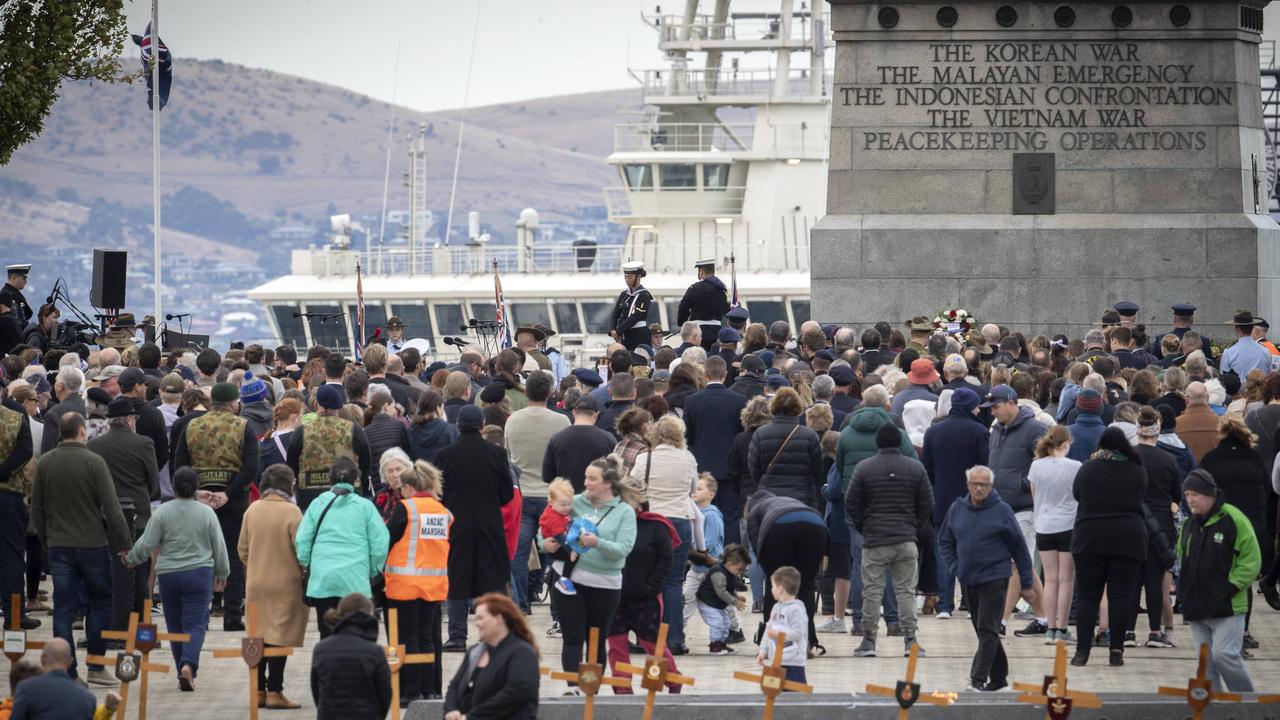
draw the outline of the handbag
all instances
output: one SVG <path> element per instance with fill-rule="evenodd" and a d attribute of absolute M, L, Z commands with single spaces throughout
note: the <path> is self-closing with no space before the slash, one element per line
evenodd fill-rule
<path fill-rule="evenodd" d="M 335 495 L 324 509 L 318 519 L 316 525 L 310 545 L 311 557 L 312 565 L 314 562 L 314 546 L 324 520 L 330 510 L 336 501 L 340 496 Z M 311 563 L 302 569 L 302 586 L 304 598 L 306 597 L 306 591 L 311 571 Z"/>

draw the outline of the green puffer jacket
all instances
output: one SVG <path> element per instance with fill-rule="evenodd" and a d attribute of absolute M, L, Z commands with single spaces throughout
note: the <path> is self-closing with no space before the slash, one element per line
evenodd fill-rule
<path fill-rule="evenodd" d="M 1179 539 L 1179 553 L 1181 557 L 1180 590 L 1184 617 L 1190 621 L 1224 618 L 1247 613 L 1250 585 L 1258 576 L 1261 566 L 1260 548 L 1252 524 L 1242 512 L 1220 498 L 1205 519 L 1192 515 L 1184 522 Z"/>

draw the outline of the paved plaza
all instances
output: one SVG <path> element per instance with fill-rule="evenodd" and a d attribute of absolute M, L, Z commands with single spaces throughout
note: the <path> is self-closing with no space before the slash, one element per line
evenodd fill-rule
<path fill-rule="evenodd" d="M 247 717 L 247 673 L 241 660 L 212 659 L 213 649 L 239 647 L 239 634 L 222 632 L 220 619 L 214 617 L 204 650 L 195 694 L 180 693 L 174 674 L 152 676 L 148 717 L 190 719 Z M 1159 684 L 1181 686 L 1196 670 L 1188 627 L 1179 625 L 1175 633 L 1176 649 L 1127 649 L 1124 668 L 1109 668 L 1105 649 L 1096 649 L 1088 667 L 1070 669 L 1071 686 L 1101 692 L 1153 692 Z M 808 679 L 818 693 L 861 693 L 867 683 L 892 686 L 905 670 L 901 637 L 885 637 L 882 632 L 878 640 L 879 658 L 852 658 L 856 640 L 848 635 L 819 635 L 829 654 L 808 661 Z M 921 617 L 919 638 L 928 655 L 920 663 L 917 679 L 925 690 L 962 691 L 967 682 L 969 665 L 975 642 L 966 614 L 959 613 L 951 620 Z M 753 647 L 739 644 L 737 656 L 710 656 L 707 651 L 707 628 L 696 615 L 687 634 L 691 655 L 676 658 L 680 671 L 697 681 L 688 694 L 740 694 L 753 692 L 752 686 L 732 678 L 735 670 L 751 671 L 755 667 Z M 1257 596 L 1251 630 L 1262 645 L 1246 665 L 1259 692 L 1280 692 L 1280 618 Z M 304 647 L 296 649 L 286 672 L 285 695 L 304 706 L 298 711 L 262 711 L 263 717 L 314 716 L 309 683 L 311 651 L 319 640 L 313 617 Z M 1043 645 L 1042 638 L 1014 638 L 1011 630 L 1004 643 L 1012 665 L 1011 679 L 1037 681 L 1052 669 L 1052 649 Z M 545 665 L 559 668 L 560 640 L 546 637 L 550 607 L 536 604 L 531 621 Z M 52 616 L 40 614 L 43 626 L 30 634 L 31 639 L 46 639 L 52 635 Z M 567 685 L 543 678 L 542 696 L 561 696 Z M 444 657 L 444 676 L 447 683 L 463 655 L 449 652 Z M 153 661 L 173 665 L 167 647 L 152 654 Z M 743 624 L 750 634 L 761 616 L 745 615 Z M 157 615 L 154 621 L 164 630 L 163 618 Z M 135 705 L 136 692 L 131 692 L 130 706 Z M 7 676 L 8 660 L 0 660 Z M 131 706 L 128 718 L 136 717 Z"/>

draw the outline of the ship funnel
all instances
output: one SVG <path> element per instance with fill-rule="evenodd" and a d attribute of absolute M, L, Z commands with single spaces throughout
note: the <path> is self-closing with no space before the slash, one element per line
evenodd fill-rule
<path fill-rule="evenodd" d="M 472 241 L 477 240 L 480 235 L 480 228 L 479 213 L 476 211 L 470 211 L 468 214 L 468 227 L 469 229 L 468 236 Z"/>

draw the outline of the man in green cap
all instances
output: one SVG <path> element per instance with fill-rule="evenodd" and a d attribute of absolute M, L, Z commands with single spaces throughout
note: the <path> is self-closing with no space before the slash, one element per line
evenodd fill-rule
<path fill-rule="evenodd" d="M 237 548 L 243 514 L 247 508 L 247 491 L 257 472 L 259 456 L 258 442 L 245 418 L 239 416 L 240 394 L 235 384 L 220 382 L 211 387 L 211 404 L 209 412 L 191 421 L 179 436 L 174 456 L 173 471 L 188 465 L 196 471 L 199 481 L 200 498 L 212 507 L 219 520 L 230 561 L 230 573 L 223 593 L 224 631 L 240 631 L 245 628 L 242 621 L 245 573 Z"/>

